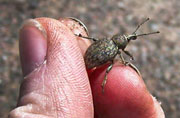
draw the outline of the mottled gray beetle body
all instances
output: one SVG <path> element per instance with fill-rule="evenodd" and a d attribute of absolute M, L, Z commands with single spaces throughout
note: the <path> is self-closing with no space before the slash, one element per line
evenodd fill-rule
<path fill-rule="evenodd" d="M 155 32 L 146 33 L 140 34 L 136 34 L 136 32 L 140 27 L 143 24 L 150 19 L 148 17 L 147 19 L 140 24 L 139 24 L 135 30 L 131 35 L 126 35 L 128 36 L 117 34 L 115 35 L 111 38 L 110 39 L 106 38 L 100 39 L 101 40 L 95 38 L 82 36 L 81 34 L 77 35 L 77 36 L 88 39 L 93 40 L 94 42 L 87 50 L 85 54 L 85 63 L 87 68 L 90 69 L 94 67 L 97 67 L 104 64 L 109 61 L 112 61 L 106 70 L 105 76 L 101 86 L 102 86 L 102 90 L 104 93 L 104 87 L 106 83 L 107 79 L 107 75 L 110 71 L 112 68 L 114 63 L 113 61 L 117 54 L 118 55 L 119 55 L 123 64 L 125 65 L 129 65 L 131 67 L 140 75 L 139 71 L 138 70 L 135 66 L 128 62 L 124 60 L 124 59 L 121 52 L 123 52 L 127 55 L 131 57 L 132 61 L 133 60 L 133 56 L 126 50 L 125 49 L 129 42 L 138 38 L 136 37 L 147 35 L 158 33 L 159 33 L 159 31 Z"/>
<path fill-rule="evenodd" d="M 99 40 L 92 44 L 87 50 L 85 54 L 85 61 L 86 67 L 90 69 L 91 68 L 99 66 L 109 61 L 114 59 L 114 58 L 117 54 L 118 53 L 118 49 L 117 45 L 115 45 L 113 41 L 109 39 L 105 38 L 100 40 Z"/>

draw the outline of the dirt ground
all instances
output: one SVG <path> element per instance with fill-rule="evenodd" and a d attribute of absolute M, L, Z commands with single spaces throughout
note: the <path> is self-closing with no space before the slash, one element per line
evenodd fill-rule
<path fill-rule="evenodd" d="M 132 63 L 135 64 L 140 71 L 149 90 L 152 94 L 154 96 L 161 102 L 167 118 L 180 118 L 180 94 L 180 1 L 178 0 L 127 0 L 88 0 L 78 0 L 74 1 L 66 0 L 26 0 L 0 0 L 0 110 L 0 117 L 3 118 L 7 117 L 9 111 L 16 106 L 16 102 L 18 98 L 18 94 L 20 83 L 22 80 L 22 75 L 19 62 L 18 41 L 18 31 L 23 21 L 29 18 L 42 17 L 50 17 L 58 19 L 60 17 L 76 17 L 86 24 L 89 30 L 90 36 L 102 38 L 103 37 L 110 37 L 114 34 L 119 32 L 125 34 L 133 32 L 138 23 L 149 16 L 152 19 L 147 24 L 143 25 L 139 32 L 139 33 L 159 30 L 161 33 L 156 35 L 140 37 L 139 40 L 133 42 L 128 46 L 128 50 L 134 55 L 135 59 Z"/>

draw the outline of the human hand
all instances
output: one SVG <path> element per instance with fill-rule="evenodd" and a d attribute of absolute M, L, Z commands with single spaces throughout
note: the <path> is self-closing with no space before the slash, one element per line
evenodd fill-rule
<path fill-rule="evenodd" d="M 83 56 L 87 48 L 90 44 L 90 40 L 78 38 L 73 34 L 80 34 L 86 36 L 86 33 L 82 27 L 76 22 L 70 19 L 62 19 L 56 20 L 48 18 L 36 18 L 38 19 L 26 22 L 21 30 L 20 37 L 20 51 L 21 63 L 24 76 L 24 79 L 20 89 L 20 94 L 17 107 L 11 111 L 9 117 L 12 118 L 32 118 L 36 117 L 41 118 L 52 118 L 56 117 L 71 118 L 123 118 L 164 118 L 164 114 L 159 104 L 150 94 L 147 90 L 143 81 L 133 69 L 129 67 L 118 64 L 115 65 L 108 75 L 108 81 L 105 87 L 105 92 L 103 95 L 102 92 L 101 83 L 104 78 L 106 65 L 92 71 L 88 69 L 89 79 L 84 65 Z M 91 84 L 91 91 L 89 82 Z M 95 116 L 94 113 L 94 108 L 95 110 Z"/>

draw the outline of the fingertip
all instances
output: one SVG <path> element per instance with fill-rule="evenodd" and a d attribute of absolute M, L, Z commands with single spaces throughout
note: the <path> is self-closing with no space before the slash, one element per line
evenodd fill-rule
<path fill-rule="evenodd" d="M 155 105 L 154 104 L 155 109 L 154 107 L 155 111 L 155 117 L 158 118 L 165 118 L 165 115 L 163 110 L 161 106 L 161 103 L 157 101 L 157 99 L 156 98 L 152 96 L 153 101 Z"/>
<path fill-rule="evenodd" d="M 97 116 L 103 118 L 112 118 L 116 117 L 121 118 L 127 117 L 125 118 L 156 118 L 158 117 L 153 117 L 151 116 L 156 116 L 156 113 L 154 109 L 155 104 L 142 79 L 135 70 L 128 66 L 120 65 L 115 64 L 112 69 L 108 74 L 108 78 L 107 82 L 105 86 L 104 93 L 102 93 L 101 83 L 103 81 L 106 69 L 108 66 L 108 64 L 96 69 L 94 72 L 90 74 L 90 79 L 93 97 L 96 117 Z"/>

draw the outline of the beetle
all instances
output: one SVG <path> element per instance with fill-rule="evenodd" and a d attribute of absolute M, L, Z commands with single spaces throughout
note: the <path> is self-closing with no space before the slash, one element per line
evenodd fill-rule
<path fill-rule="evenodd" d="M 134 65 L 127 61 L 125 61 L 122 55 L 122 51 L 123 52 L 127 55 L 133 60 L 135 60 L 134 59 L 131 53 L 130 53 L 126 50 L 125 49 L 131 40 L 136 40 L 137 38 L 138 37 L 146 35 L 157 34 L 155 33 L 160 33 L 159 31 L 147 33 L 140 34 L 136 34 L 136 32 L 140 27 L 142 25 L 150 19 L 148 17 L 147 19 L 140 23 L 135 30 L 131 35 L 123 35 L 119 34 L 113 35 L 111 39 L 105 38 L 99 39 L 95 38 L 82 36 L 81 34 L 75 36 L 77 36 L 83 38 L 84 38 L 95 41 L 90 45 L 85 53 L 85 57 L 84 58 L 86 67 L 89 69 L 102 65 L 108 62 L 111 62 L 109 66 L 107 67 L 104 79 L 101 85 L 102 87 L 102 92 L 104 92 L 104 88 L 106 84 L 107 80 L 107 76 L 110 71 L 112 68 L 114 63 L 113 62 L 114 58 L 118 55 L 119 55 L 121 60 L 124 65 L 128 65 L 131 66 L 140 76 L 140 73 L 136 67 Z"/>

